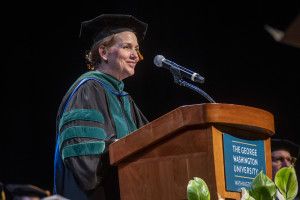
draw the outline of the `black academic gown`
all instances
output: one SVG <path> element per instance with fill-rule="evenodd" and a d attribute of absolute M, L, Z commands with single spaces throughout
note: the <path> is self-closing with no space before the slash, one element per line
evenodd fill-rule
<path fill-rule="evenodd" d="M 108 152 L 108 145 L 113 138 L 121 138 L 140 127 L 148 122 L 128 93 L 123 91 L 124 84 L 113 77 L 98 71 L 91 71 L 82 75 L 71 87 L 63 99 L 58 112 L 57 119 L 57 140 L 54 165 L 54 193 L 59 194 L 71 200 L 90 200 L 94 199 L 103 200 L 116 200 L 120 199 L 117 171 L 116 167 L 110 166 Z"/>

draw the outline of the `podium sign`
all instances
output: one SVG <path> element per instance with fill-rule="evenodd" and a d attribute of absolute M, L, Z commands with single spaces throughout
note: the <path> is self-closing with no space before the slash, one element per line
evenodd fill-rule
<path fill-rule="evenodd" d="M 260 171 L 262 170 L 265 175 L 266 173 L 266 164 L 265 159 L 264 140 L 247 140 L 238 138 L 233 136 L 229 134 L 223 133 L 223 139 L 225 172 L 226 188 L 227 191 L 233 191 L 240 192 L 242 187 L 249 189 L 253 180 Z"/>

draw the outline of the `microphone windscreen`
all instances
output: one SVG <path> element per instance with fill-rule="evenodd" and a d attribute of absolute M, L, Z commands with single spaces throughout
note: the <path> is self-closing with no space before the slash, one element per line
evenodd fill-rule
<path fill-rule="evenodd" d="M 163 65 L 163 60 L 165 59 L 164 56 L 160 55 L 156 55 L 154 58 L 154 64 L 158 67 L 162 67 Z"/>

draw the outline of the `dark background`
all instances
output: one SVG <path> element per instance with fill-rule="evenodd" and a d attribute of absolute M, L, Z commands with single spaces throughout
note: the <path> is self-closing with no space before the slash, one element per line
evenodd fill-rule
<path fill-rule="evenodd" d="M 299 123 L 300 118 L 299 79 L 300 49 L 295 47 L 276 42 L 264 29 L 264 25 L 268 24 L 276 28 L 285 30 L 299 12 L 299 0 L 288 0 L 270 3 L 257 1 L 234 3 L 211 3 L 199 2 L 195 5 L 187 1 L 164 3 L 160 1 L 143 2 L 139 1 L 134 2 L 124 1 L 120 2 L 78 3 L 73 2 L 65 5 L 53 2 L 21 3 L 13 2 L 1 9 L 8 14 L 1 14 L 1 41 L 2 57 L 1 96 L 2 101 L 1 161 L 0 180 L 4 183 L 30 183 L 52 191 L 53 173 L 53 157 L 55 141 L 55 121 L 57 109 L 62 98 L 67 89 L 80 74 L 86 71 L 84 59 L 84 46 L 78 38 L 81 21 L 90 19 L 104 13 L 116 13 L 131 14 L 149 24 L 147 35 L 141 46 L 145 60 L 137 66 L 135 76 L 125 80 L 126 90 L 131 93 L 138 105 L 150 121 L 182 105 L 207 102 L 207 100 L 193 91 L 175 84 L 168 70 L 154 66 L 153 59 L 155 55 L 160 54 L 199 73 L 206 78 L 206 83 L 197 85 L 213 97 L 216 102 L 238 104 L 252 106 L 267 110 L 275 115 L 276 136 L 288 138 L 298 143 Z"/>

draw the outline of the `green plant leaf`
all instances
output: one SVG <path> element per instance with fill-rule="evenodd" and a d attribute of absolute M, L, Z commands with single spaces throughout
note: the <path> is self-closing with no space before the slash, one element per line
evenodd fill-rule
<path fill-rule="evenodd" d="M 251 196 L 256 200 L 274 200 L 276 196 L 276 186 L 273 181 L 269 178 L 261 171 L 255 178 L 252 182 L 251 188 L 249 191 L 250 196 Z"/>
<path fill-rule="evenodd" d="M 285 198 L 287 200 L 293 200 L 296 196 L 298 192 L 298 185 L 296 173 L 294 167 L 283 167 L 276 173 L 274 181 L 275 181 L 275 185 L 276 185 L 280 192 Z"/>
<path fill-rule="evenodd" d="M 196 177 L 194 177 L 194 179 L 189 181 L 187 188 L 187 196 L 188 200 L 210 200 L 210 195 L 209 190 L 204 180 L 200 178 Z"/>

